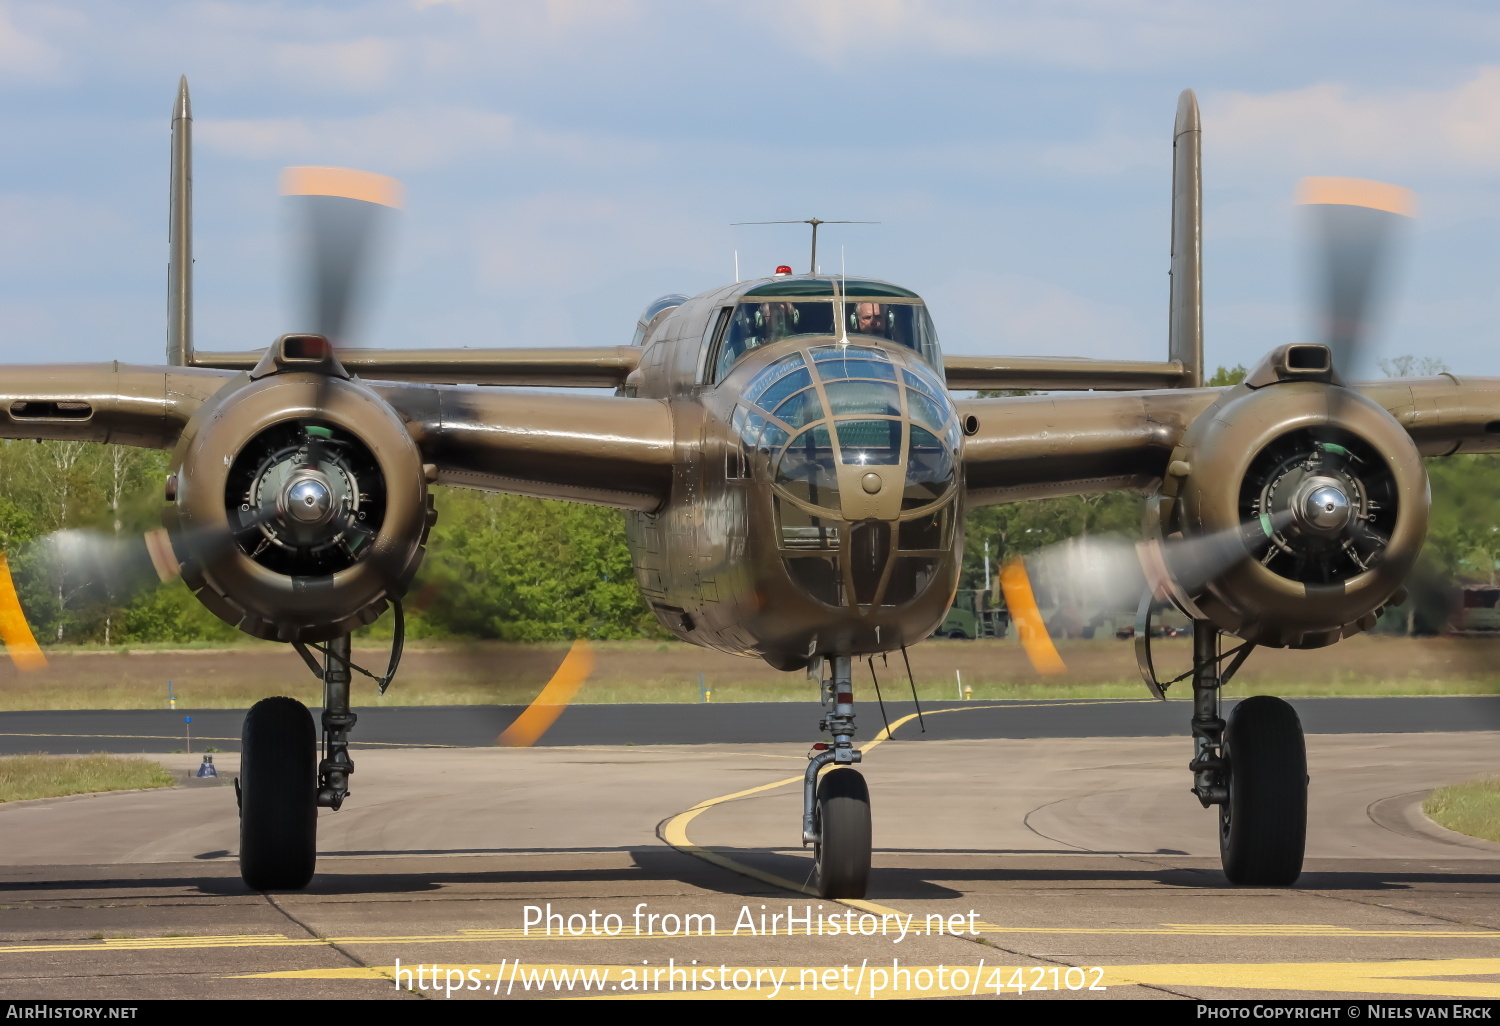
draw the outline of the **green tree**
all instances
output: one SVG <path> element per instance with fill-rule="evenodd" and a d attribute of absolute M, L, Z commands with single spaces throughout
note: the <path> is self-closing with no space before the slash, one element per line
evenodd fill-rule
<path fill-rule="evenodd" d="M 655 621 L 636 590 L 631 557 L 624 538 L 622 514 L 617 510 L 523 497 L 438 488 L 439 519 L 413 593 L 410 628 L 415 636 L 461 636 L 527 641 L 580 637 L 609 638 L 637 637 L 652 632 Z"/>

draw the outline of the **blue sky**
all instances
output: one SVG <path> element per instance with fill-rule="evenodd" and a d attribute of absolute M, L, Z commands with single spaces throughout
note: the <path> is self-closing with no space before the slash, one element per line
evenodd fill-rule
<path fill-rule="evenodd" d="M 1439 356 L 1456 372 L 1499 374 L 1500 301 L 1500 14 L 1482 3 L 1216 3 L 1089 0 L 1019 3 L 924 0 L 526 0 L 339 4 L 202 2 L 148 3 L 0 2 L 0 360 L 160 360 L 164 338 L 168 119 L 178 74 L 189 75 L 196 117 L 197 337 L 203 348 L 251 348 L 294 329 L 285 224 L 274 186 L 284 164 L 352 165 L 401 177 L 408 195 L 360 341 L 370 345 L 549 345 L 626 343 L 639 310 L 658 293 L 703 291 L 731 279 L 735 249 L 747 275 L 806 261 L 805 228 L 730 228 L 731 221 L 810 217 L 876 220 L 880 225 L 824 229 L 825 271 L 845 248 L 848 271 L 896 280 L 926 295 L 948 351 L 1161 357 L 1165 344 L 1170 139 L 1177 92 L 1195 87 L 1204 108 L 1208 361 L 1238 363 L 1309 332 L 1294 185 L 1303 174 L 1372 176 L 1416 189 L 1421 205 L 1391 279 L 1377 341 L 1382 353 Z"/>

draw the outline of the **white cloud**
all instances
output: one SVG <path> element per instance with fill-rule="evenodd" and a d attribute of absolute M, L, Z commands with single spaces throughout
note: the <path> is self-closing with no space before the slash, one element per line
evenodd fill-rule
<path fill-rule="evenodd" d="M 486 205 L 472 220 L 472 238 L 476 256 L 476 280 L 482 292 L 497 292 L 538 289 L 553 293 L 573 293 L 590 287 L 588 283 L 646 264 L 697 257 L 697 252 L 683 253 L 682 239 L 702 239 L 702 225 L 671 195 L 606 194 L 556 191 L 532 195 L 515 202 Z"/>
<path fill-rule="evenodd" d="M 1092 138 L 1079 142 L 1018 146 L 1011 147 L 1018 157 L 1025 157 L 1034 153 L 1036 164 L 1043 169 L 1083 175 L 1115 174 L 1125 170 L 1140 167 L 1167 167 L 1171 160 L 1166 131 L 1152 138 L 1131 135 L 1114 126 L 1108 126 Z"/>
<path fill-rule="evenodd" d="M 957 353 L 998 353 L 1105 358 L 1159 359 L 1130 308 L 1095 301 L 1048 281 L 1014 273 L 973 273 L 926 290 L 927 301 L 943 314 L 938 327 L 946 350 Z"/>
<path fill-rule="evenodd" d="M 466 107 L 397 107 L 361 117 L 320 119 L 297 117 L 230 120 L 200 119 L 197 123 L 201 144 L 213 150 L 236 158 L 343 164 L 401 172 L 425 171 L 500 153 L 534 156 L 544 160 L 586 166 L 634 167 L 658 157 L 658 147 L 618 136 L 544 129 L 524 125 L 511 114 Z"/>
<path fill-rule="evenodd" d="M 105 202 L 65 195 L 36 193 L 0 193 L 0 224 L 5 228 L 0 234 L 0 271 L 26 274 L 50 267 L 60 271 L 70 267 L 96 272 L 101 245 L 117 245 L 131 227 L 116 209 Z"/>
<path fill-rule="evenodd" d="M 50 81 L 57 77 L 62 67 L 62 54 L 56 47 L 39 36 L 25 32 L 17 26 L 9 8 L 0 6 L 0 75 L 7 79 Z"/>
<path fill-rule="evenodd" d="M 282 43 L 274 47 L 273 64 L 280 71 L 309 84 L 352 92 L 366 92 L 385 87 L 393 81 L 398 67 L 400 46 L 390 39 L 364 38 L 346 42 L 326 43 Z"/>
<path fill-rule="evenodd" d="M 516 119 L 510 115 L 468 108 L 394 109 L 363 117 L 342 119 L 283 118 L 197 121 L 198 137 L 207 148 L 239 158 L 289 160 L 301 162 L 348 164 L 375 169 L 406 171 L 440 166 L 470 155 L 506 149 L 515 137 Z"/>
<path fill-rule="evenodd" d="M 1343 174 L 1366 175 L 1437 172 L 1446 175 L 1492 174 L 1500 168 L 1500 66 L 1486 66 L 1460 85 L 1444 90 L 1361 91 L 1342 83 L 1321 83 L 1299 89 L 1265 94 L 1233 93 L 1204 99 L 1205 148 L 1225 170 L 1291 168 L 1302 174 Z"/>
<path fill-rule="evenodd" d="M 604 23 L 616 23 L 636 19 L 641 13 L 641 5 L 635 0 L 544 0 L 548 24 L 555 27 L 594 26 Z M 514 0 L 502 0 L 508 5 Z"/>
<path fill-rule="evenodd" d="M 967 57 L 1005 57 L 1018 63 L 1087 69 L 1148 68 L 1187 52 L 1200 58 L 1225 49 L 1245 47 L 1258 37 L 1256 26 L 1266 20 L 1251 7 L 1140 0 L 1056 0 L 1043 4 L 970 0 L 772 0 L 745 6 L 748 18 L 769 23 L 778 39 L 832 64 L 845 65 L 866 53 L 894 51 Z"/>

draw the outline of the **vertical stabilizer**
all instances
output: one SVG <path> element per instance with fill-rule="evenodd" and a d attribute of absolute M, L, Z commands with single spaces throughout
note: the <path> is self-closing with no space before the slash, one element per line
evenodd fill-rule
<path fill-rule="evenodd" d="M 172 117 L 171 168 L 169 206 L 169 244 L 168 321 L 166 359 L 168 365 L 180 366 L 191 365 L 193 356 L 192 321 L 192 203 L 191 114 L 188 85 L 184 75 L 181 79 Z"/>
<path fill-rule="evenodd" d="M 1202 274 L 1202 199 L 1201 130 L 1198 104 L 1194 92 L 1189 89 L 1182 92 L 1179 98 L 1174 131 L 1169 338 L 1169 359 L 1179 361 L 1185 370 L 1182 387 L 1197 387 L 1203 384 Z"/>

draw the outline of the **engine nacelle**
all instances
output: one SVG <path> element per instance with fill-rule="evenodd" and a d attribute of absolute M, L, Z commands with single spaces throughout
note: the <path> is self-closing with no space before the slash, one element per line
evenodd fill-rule
<path fill-rule="evenodd" d="M 1300 345 L 1277 349 L 1249 377 L 1194 421 L 1175 450 L 1157 502 L 1147 516 L 1148 535 L 1161 539 L 1172 598 L 1187 612 L 1248 641 L 1275 647 L 1316 648 L 1373 627 L 1379 610 L 1394 597 L 1417 559 L 1427 528 L 1430 494 L 1420 455 L 1404 429 L 1384 408 L 1335 382 L 1324 346 Z M 1183 563 L 1194 559 L 1193 539 L 1229 539 L 1239 548 L 1198 576 Z"/>
<path fill-rule="evenodd" d="M 407 589 L 421 561 L 434 515 L 420 453 L 395 411 L 370 389 L 349 378 L 317 336 L 287 336 L 277 343 L 242 385 L 230 387 L 199 410 L 184 432 L 174 453 L 164 519 L 186 582 L 204 605 L 226 622 L 256 637 L 290 642 L 330 640 L 371 622 Z"/>

